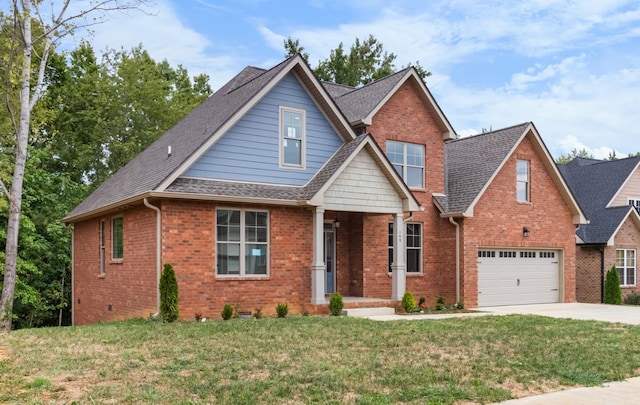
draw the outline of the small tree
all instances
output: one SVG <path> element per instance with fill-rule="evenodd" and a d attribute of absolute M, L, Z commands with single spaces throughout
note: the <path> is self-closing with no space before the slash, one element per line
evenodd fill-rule
<path fill-rule="evenodd" d="M 173 322 L 178 319 L 179 312 L 178 307 L 178 285 L 172 265 L 170 263 L 166 263 L 160 278 L 160 309 L 161 317 L 164 322 Z"/>
<path fill-rule="evenodd" d="M 612 304 L 619 305 L 622 303 L 622 294 L 621 292 L 619 275 L 615 266 L 615 264 L 606 274 L 605 280 L 604 293 L 604 303 L 608 304 Z"/>
<path fill-rule="evenodd" d="M 329 308 L 331 315 L 336 316 L 342 315 L 341 314 L 344 306 L 343 299 L 340 293 L 336 292 L 330 297 Z"/>
<path fill-rule="evenodd" d="M 407 291 L 403 296 L 402 301 L 402 307 L 404 308 L 405 312 L 410 313 L 416 308 L 416 302 L 412 292 Z"/>

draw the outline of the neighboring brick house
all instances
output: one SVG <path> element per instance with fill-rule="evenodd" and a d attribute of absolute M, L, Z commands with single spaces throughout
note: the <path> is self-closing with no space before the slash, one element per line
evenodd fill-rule
<path fill-rule="evenodd" d="M 463 302 L 468 306 L 575 300 L 574 225 L 586 222 L 533 125 L 529 123 L 460 140 L 414 68 L 409 68 L 371 84 L 358 88 L 319 82 L 299 54 L 268 70 L 246 68 L 96 190 L 64 219 L 73 225 L 73 311 L 75 324 L 144 316 L 158 312 L 157 284 L 162 263 L 172 263 L 178 280 L 181 317 L 190 319 L 197 311 L 208 317 L 218 317 L 225 302 L 240 305 L 241 311 L 258 309 L 271 314 L 278 302 L 287 302 L 293 312 L 326 313 L 327 296 L 336 290 L 348 297 L 368 298 L 367 305 L 393 305 L 408 290 L 433 302 L 442 295 L 448 303 Z M 540 276 L 534 266 L 544 268 Z"/>
<path fill-rule="evenodd" d="M 576 232 L 577 240 L 576 263 L 576 293 L 578 302 L 597 303 L 602 302 L 604 288 L 604 275 L 615 264 L 620 277 L 620 285 L 624 295 L 633 292 L 638 292 L 638 287 L 636 271 L 637 253 L 640 248 L 640 217 L 637 212 L 640 207 L 640 157 L 633 157 L 609 161 L 582 158 L 578 157 L 568 163 L 559 166 L 563 175 L 589 220 L 589 224 L 580 226 Z"/>

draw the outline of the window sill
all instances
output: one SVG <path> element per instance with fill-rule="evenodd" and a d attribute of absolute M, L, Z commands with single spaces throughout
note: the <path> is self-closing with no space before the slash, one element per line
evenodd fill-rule
<path fill-rule="evenodd" d="M 422 272 L 417 273 L 415 272 L 410 272 L 412 273 L 407 272 L 405 273 L 406 277 L 420 277 L 424 276 L 424 273 Z M 387 273 L 389 278 L 392 278 L 392 273 Z"/>
<path fill-rule="evenodd" d="M 109 262 L 110 265 L 122 265 L 124 261 L 123 259 L 111 259 Z"/>
<path fill-rule="evenodd" d="M 260 275 L 244 276 L 236 276 L 216 275 L 215 277 L 216 281 L 261 281 L 270 280 L 270 275 L 264 275 L 258 276 Z"/>

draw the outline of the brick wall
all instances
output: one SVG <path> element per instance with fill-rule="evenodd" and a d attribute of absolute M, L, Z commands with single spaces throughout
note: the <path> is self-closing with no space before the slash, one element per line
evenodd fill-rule
<path fill-rule="evenodd" d="M 589 303 L 601 303 L 601 290 L 602 286 L 601 281 L 601 255 L 600 248 L 587 246 L 578 246 L 576 249 L 576 298 L 578 302 Z M 613 249 L 614 254 L 615 259 L 615 249 Z"/>
<path fill-rule="evenodd" d="M 564 302 L 574 302 L 576 298 L 575 245 L 575 228 L 573 224 L 573 216 L 563 199 L 533 146 L 531 139 L 532 135 L 528 135 L 502 168 L 475 207 L 474 217 L 464 219 L 464 303 L 470 307 L 477 305 L 477 246 L 490 247 L 498 247 L 509 246 L 527 248 L 561 249 L 563 253 L 564 267 Z M 530 160 L 530 178 L 531 198 L 529 203 L 518 203 L 516 197 L 516 163 L 517 159 Z M 523 237 L 523 227 L 530 229 L 530 238 Z"/>
<path fill-rule="evenodd" d="M 74 324 L 79 325 L 105 321 L 139 317 L 146 318 L 151 314 L 156 312 L 157 293 L 156 278 L 156 212 L 146 207 L 137 207 L 111 215 L 80 222 L 74 225 Z M 111 219 L 119 216 L 123 216 L 123 229 L 124 251 L 122 260 L 112 260 L 111 233 Z M 100 220 L 104 220 L 106 245 L 105 260 L 105 275 L 100 275 Z"/>
<path fill-rule="evenodd" d="M 636 293 L 640 292 L 640 286 L 638 280 L 638 255 L 640 252 L 640 231 L 631 218 L 627 218 L 615 236 L 615 248 L 607 248 L 606 253 L 605 266 L 605 270 L 609 270 L 615 263 L 615 249 L 636 249 L 636 285 L 633 287 L 622 287 L 622 291 L 623 297 L 627 294 L 634 292 Z"/>
<path fill-rule="evenodd" d="M 168 201 L 162 203 L 163 217 L 163 262 L 173 263 L 179 287 L 180 318 L 192 319 L 197 311 L 207 318 L 218 318 L 225 302 L 239 306 L 241 311 L 254 311 L 259 308 L 265 315 L 274 314 L 276 304 L 287 301 L 291 313 L 305 312 L 311 299 L 312 227 L 313 219 L 311 211 L 307 209 L 267 206 L 256 206 L 237 204 L 225 204 L 220 207 L 269 210 L 270 242 L 270 273 L 268 277 L 241 278 L 237 277 L 227 278 L 215 277 L 215 216 L 216 204 L 212 202 Z"/>

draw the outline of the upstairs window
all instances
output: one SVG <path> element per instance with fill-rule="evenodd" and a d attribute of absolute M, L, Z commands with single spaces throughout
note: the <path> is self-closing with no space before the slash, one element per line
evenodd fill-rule
<path fill-rule="evenodd" d="M 517 202 L 530 202 L 530 162 L 525 160 L 517 160 Z"/>
<path fill-rule="evenodd" d="M 400 174 L 407 185 L 412 188 L 424 188 L 424 174 L 425 154 L 424 145 L 411 144 L 393 141 L 386 141 L 386 155 L 398 173 Z"/>
<path fill-rule="evenodd" d="M 636 262 L 636 249 L 617 249 L 616 252 L 616 268 L 619 275 L 620 281 L 620 285 L 624 287 L 635 286 Z"/>
<path fill-rule="evenodd" d="M 112 218 L 112 259 L 119 260 L 123 259 L 123 217 Z"/>
<path fill-rule="evenodd" d="M 640 198 L 630 198 L 628 199 L 629 205 L 634 206 L 636 210 L 640 213 Z"/>
<path fill-rule="evenodd" d="M 305 111 L 291 108 L 281 107 L 280 110 L 280 162 L 282 166 L 301 167 L 305 167 Z"/>

